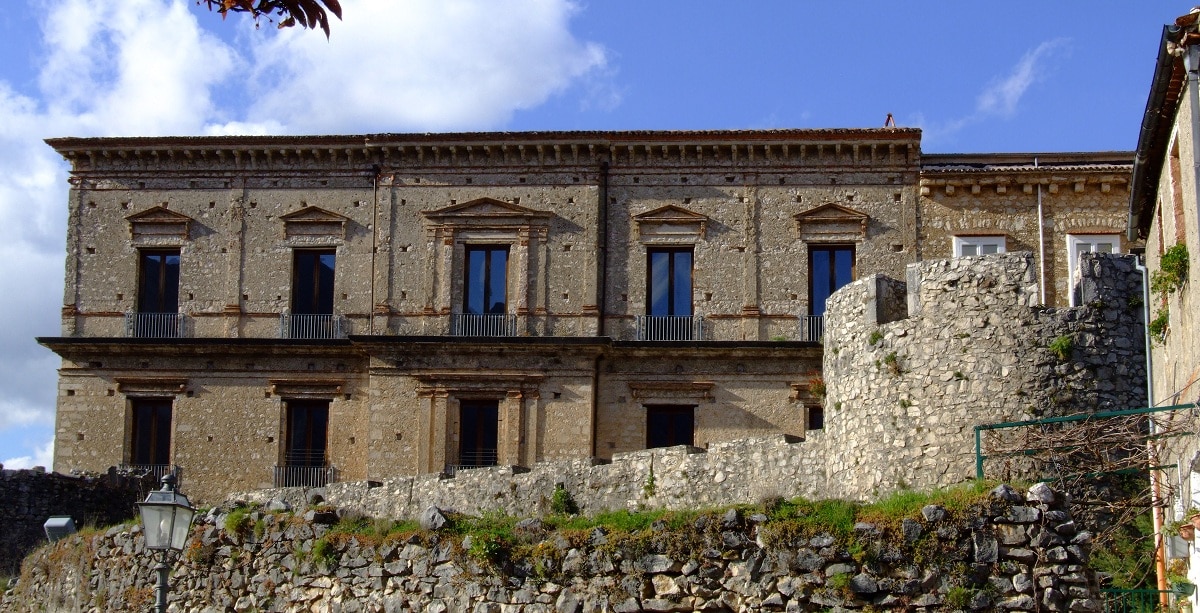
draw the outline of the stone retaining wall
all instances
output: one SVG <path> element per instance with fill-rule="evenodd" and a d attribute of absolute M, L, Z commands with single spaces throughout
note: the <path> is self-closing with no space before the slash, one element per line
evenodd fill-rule
<path fill-rule="evenodd" d="M 192 544 L 174 572 L 171 610 L 205 613 L 231 611 L 332 611 L 542 613 L 665 611 L 818 611 L 866 608 L 918 611 L 1100 611 L 1096 579 L 1086 566 L 1092 535 L 1072 521 L 1064 498 L 1040 484 L 1023 497 L 1006 486 L 998 487 L 985 501 L 960 512 L 930 504 L 913 516 L 855 524 L 851 532 L 838 536 L 822 529 L 788 531 L 787 520 L 732 511 L 699 516 L 673 528 L 664 522 L 633 533 L 553 530 L 535 520 L 523 521 L 512 551 L 489 551 L 450 531 L 409 533 L 386 539 L 330 535 L 328 523 L 337 520 L 334 513 L 251 513 L 250 522 L 262 526 L 234 534 L 223 531 L 224 516 L 214 511 L 194 530 Z M 139 610 L 151 603 L 152 565 L 137 526 L 64 541 L 29 558 L 17 587 L 5 594 L 0 606 L 4 611 L 85 610 L 97 612 Z"/>
<path fill-rule="evenodd" d="M 41 470 L 4 470 L 0 466 L 0 574 L 15 575 L 23 557 L 35 547 L 46 540 L 43 525 L 50 516 L 71 516 L 77 526 L 113 524 L 133 518 L 137 512 L 136 503 L 144 498 L 144 487 L 139 480 L 121 476 L 113 472 L 101 477 L 77 477 L 45 472 Z"/>

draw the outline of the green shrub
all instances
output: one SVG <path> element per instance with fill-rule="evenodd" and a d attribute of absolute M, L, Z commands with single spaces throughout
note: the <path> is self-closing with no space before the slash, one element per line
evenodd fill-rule
<path fill-rule="evenodd" d="M 1154 293 L 1170 294 L 1178 291 L 1188 279 L 1189 263 L 1189 256 L 1186 244 L 1180 242 L 1169 249 L 1160 256 L 1159 269 L 1153 272 L 1150 279 L 1151 289 Z"/>
<path fill-rule="evenodd" d="M 1152 340 L 1160 343 L 1164 342 L 1169 328 L 1169 308 L 1165 306 L 1157 312 L 1154 318 L 1147 325 Z"/>
<path fill-rule="evenodd" d="M 551 511 L 556 514 L 571 515 L 577 514 L 579 511 L 578 505 L 568 490 L 566 490 L 562 483 L 557 483 L 555 487 L 551 500 Z"/>
<path fill-rule="evenodd" d="M 945 597 L 945 603 L 947 607 L 951 609 L 962 610 L 967 608 L 974 596 L 975 591 L 969 588 L 961 586 L 955 586 L 950 588 Z"/>
<path fill-rule="evenodd" d="M 899 358 L 895 352 L 891 352 L 884 357 L 883 363 L 891 374 L 895 376 L 901 374 L 902 371 L 899 362 Z"/>
<path fill-rule="evenodd" d="M 224 528 L 227 533 L 241 535 L 246 535 L 249 531 L 251 527 L 251 509 L 247 507 L 243 507 L 239 506 L 231 511 L 226 517 L 224 523 Z"/>
<path fill-rule="evenodd" d="M 338 559 L 338 554 L 335 547 L 327 538 L 323 536 L 313 543 L 311 553 L 312 559 L 315 563 L 329 567 L 333 567 Z"/>
<path fill-rule="evenodd" d="M 1073 337 L 1070 335 L 1063 335 L 1054 339 L 1048 346 L 1049 351 L 1061 360 L 1066 360 L 1070 358 L 1073 348 Z"/>

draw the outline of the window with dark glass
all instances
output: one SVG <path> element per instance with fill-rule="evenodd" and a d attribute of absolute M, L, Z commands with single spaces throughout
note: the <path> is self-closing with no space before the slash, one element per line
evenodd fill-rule
<path fill-rule="evenodd" d="M 465 467 L 495 466 L 498 462 L 498 430 L 499 400 L 462 400 L 460 404 L 460 432 L 459 465 Z"/>
<path fill-rule="evenodd" d="M 292 305 L 292 313 L 300 315 L 325 315 L 333 313 L 334 290 L 335 250 L 295 250 L 294 255 Z"/>
<path fill-rule="evenodd" d="M 822 406 L 818 405 L 814 405 L 807 407 L 808 419 L 807 430 L 819 430 L 823 429 L 824 421 L 824 411 Z"/>
<path fill-rule="evenodd" d="M 326 465 L 326 451 L 330 400 L 296 399 L 298 400 L 286 400 L 285 466 L 296 467 L 322 467 Z"/>
<path fill-rule="evenodd" d="M 131 417 L 130 446 L 130 464 L 137 466 L 166 465 L 170 463 L 172 398 L 132 398 L 130 402 Z"/>
<path fill-rule="evenodd" d="M 178 250 L 142 250 L 139 255 L 139 276 L 138 309 L 139 313 L 176 313 L 178 309 L 180 253 Z"/>
<path fill-rule="evenodd" d="M 691 248 L 667 248 L 665 249 L 649 249 L 648 256 L 647 294 L 648 299 L 647 314 L 653 316 L 692 316 L 692 284 L 693 254 Z"/>
<path fill-rule="evenodd" d="M 646 407 L 647 414 L 646 443 L 646 448 L 656 448 L 680 445 L 694 445 L 694 405 L 651 405 Z"/>
<path fill-rule="evenodd" d="M 824 315 L 826 301 L 836 290 L 854 280 L 855 251 L 853 245 L 841 246 L 825 246 L 809 245 L 810 315 Z"/>
<path fill-rule="evenodd" d="M 466 272 L 463 307 L 465 313 L 478 315 L 487 314 L 505 314 L 506 310 L 508 246 L 468 246 L 466 250 Z"/>

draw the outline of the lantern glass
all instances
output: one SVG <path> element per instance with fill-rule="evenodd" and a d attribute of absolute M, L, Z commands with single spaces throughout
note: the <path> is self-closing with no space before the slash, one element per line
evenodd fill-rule
<path fill-rule="evenodd" d="M 190 526 L 196 510 L 191 507 L 187 498 L 173 489 L 174 481 L 170 476 L 165 478 L 163 489 L 151 492 L 145 501 L 139 504 L 145 536 L 145 541 L 147 549 L 182 551 L 190 531 Z"/>
<path fill-rule="evenodd" d="M 146 502 L 139 505 L 140 507 L 147 548 L 152 549 L 166 549 L 171 546 L 172 524 L 175 518 L 175 508 L 173 504 L 153 503 Z"/>

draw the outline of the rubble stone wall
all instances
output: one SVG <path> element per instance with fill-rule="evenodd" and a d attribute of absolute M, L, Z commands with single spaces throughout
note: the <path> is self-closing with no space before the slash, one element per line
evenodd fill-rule
<path fill-rule="evenodd" d="M 7 575 L 15 574 L 23 558 L 38 545 L 46 541 L 43 525 L 51 516 L 71 516 L 77 528 L 87 525 L 107 525 L 127 520 L 135 516 L 137 509 L 135 503 L 143 499 L 145 486 L 141 481 L 112 474 L 101 477 L 75 477 L 35 470 L 5 470 L 0 467 L 0 574 Z"/>
<path fill-rule="evenodd" d="M 656 611 L 818 611 L 856 609 L 931 611 L 1100 611 L 1097 581 L 1087 565 L 1092 535 L 1072 520 L 1064 497 L 1039 484 L 1025 496 L 1000 485 L 987 499 L 961 512 L 930 504 L 918 513 L 889 522 L 857 523 L 848 534 L 817 528 L 811 534 L 789 532 L 783 520 L 731 511 L 701 515 L 679 527 L 660 522 L 645 530 L 623 533 L 597 528 L 590 532 L 553 530 L 534 519 L 521 523 L 516 538 L 527 545 L 524 553 L 493 553 L 451 530 L 411 533 L 374 539 L 332 534 L 328 524 L 337 520 L 337 514 L 311 511 L 304 515 L 255 511 L 249 515 L 250 529 L 231 533 L 223 529 L 225 516 L 217 510 L 202 518 L 172 578 L 171 610 L 200 612 L 235 611 L 503 611 L 515 613 L 570 613 Z M 4 611 L 87 610 L 99 612 L 141 610 L 152 602 L 153 564 L 137 526 L 118 526 L 105 533 L 72 539 L 37 553 L 27 561 L 19 583 L 0 602 Z"/>
<path fill-rule="evenodd" d="M 827 457 L 829 483 L 847 484 L 853 492 L 885 492 L 898 487 L 930 488 L 974 477 L 974 425 L 1146 406 L 1145 371 L 1141 300 L 1141 275 L 1132 256 L 1088 254 L 1082 258 L 1079 307 L 1051 308 L 1037 306 L 1037 272 L 1028 253 L 918 263 L 908 268 L 908 317 L 896 319 L 897 291 L 879 291 L 895 283 L 879 276 L 862 279 L 840 290 L 829 300 L 823 373 L 828 389 L 825 439 L 836 444 Z"/>

